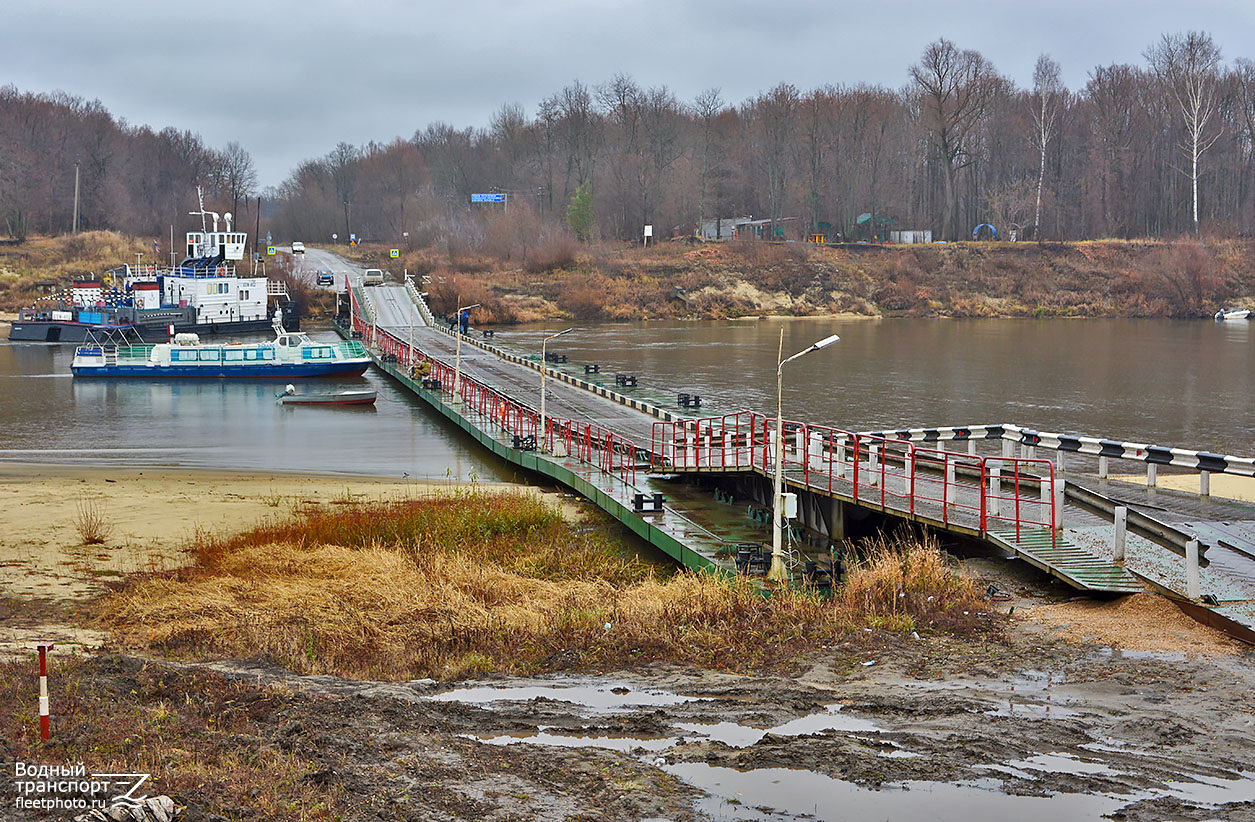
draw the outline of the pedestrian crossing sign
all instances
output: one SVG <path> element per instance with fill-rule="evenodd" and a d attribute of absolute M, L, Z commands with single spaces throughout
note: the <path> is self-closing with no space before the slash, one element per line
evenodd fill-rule
<path fill-rule="evenodd" d="M 399 258 L 399 249 L 390 249 L 390 254 L 391 258 Z"/>
<path fill-rule="evenodd" d="M 273 246 L 267 246 L 267 254 L 273 257 L 276 253 L 276 248 Z"/>

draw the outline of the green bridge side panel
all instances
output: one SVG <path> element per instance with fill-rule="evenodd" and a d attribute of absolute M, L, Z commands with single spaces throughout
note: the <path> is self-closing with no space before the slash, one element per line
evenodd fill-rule
<path fill-rule="evenodd" d="M 678 563 L 692 570 L 725 573 L 730 571 L 634 512 L 627 502 L 639 489 L 614 475 L 601 475 L 623 496 L 622 500 L 600 488 L 586 477 L 562 464 L 531 451 L 520 451 L 480 428 L 447 403 L 432 390 L 425 389 L 392 364 L 382 362 L 373 352 L 369 352 L 376 366 L 409 389 L 417 396 L 473 437 L 483 446 L 505 460 L 528 470 L 548 477 L 589 499 L 635 533 Z"/>

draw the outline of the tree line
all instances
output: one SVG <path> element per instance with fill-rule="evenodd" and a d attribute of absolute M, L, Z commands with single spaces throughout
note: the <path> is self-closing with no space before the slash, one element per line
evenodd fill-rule
<path fill-rule="evenodd" d="M 434 123 L 392 143 L 337 144 L 327 155 L 302 162 L 278 188 L 264 193 L 277 208 L 268 225 L 277 236 L 324 242 L 353 235 L 382 242 L 474 248 L 490 243 L 525 246 L 558 233 L 639 242 L 645 224 L 659 237 L 689 234 L 704 220 L 746 216 L 771 221 L 765 236 L 875 239 L 891 229 L 930 229 L 936 239 L 962 239 L 983 223 L 1046 240 L 1248 234 L 1255 226 L 1255 63 L 1242 57 L 1226 63 L 1209 33 L 1166 34 L 1144 51 L 1142 63 L 1097 66 L 1078 90 L 1062 83 L 1060 66 L 1046 54 L 1038 58 L 1031 87 L 1019 87 L 981 54 L 941 38 L 925 47 L 903 86 L 827 85 L 807 92 L 785 82 L 740 103 L 728 102 L 716 87 L 684 101 L 666 86 L 645 87 L 622 73 L 594 86 L 577 81 L 545 98 L 530 115 L 518 104 L 504 104 L 483 128 Z M 31 95 L 0 87 L 0 216 L 12 234 L 16 225 L 54 233 L 70 227 L 74 162 L 82 164 L 81 225 L 159 234 L 173 216 L 187 210 L 190 189 L 199 183 L 236 212 L 257 187 L 251 159 L 236 142 L 217 152 L 188 131 L 126 126 L 99 105 L 63 95 Z M 471 204 L 471 194 L 500 192 L 509 203 Z"/>
<path fill-rule="evenodd" d="M 882 238 L 887 229 L 931 229 L 936 239 L 962 239 L 983 223 L 1048 240 L 1177 236 L 1185 233 L 1246 234 L 1255 224 L 1252 167 L 1255 157 L 1255 62 L 1241 58 L 1226 65 L 1210 34 L 1193 32 L 1165 35 L 1144 51 L 1144 64 L 1096 66 L 1081 89 L 1066 88 L 1057 61 L 1041 55 L 1030 88 L 1019 87 L 981 54 L 942 39 L 928 45 L 900 88 L 830 85 L 805 92 L 786 82 L 735 105 L 713 88 L 686 102 L 665 86 L 646 88 L 624 74 L 594 86 L 577 81 L 544 99 L 529 117 L 518 104 L 503 105 L 481 129 L 433 123 L 405 139 L 356 147 L 342 142 L 329 155 L 302 163 L 276 193 L 282 204 L 276 228 L 286 234 L 324 238 L 352 234 L 387 242 L 483 242 L 485 219 L 505 207 L 470 203 L 473 193 L 506 192 L 519 221 L 539 215 L 538 227 L 561 225 L 582 188 L 591 194 L 595 235 L 638 243 L 647 223 L 658 236 L 689 234 L 704 219 L 748 216 L 781 222 L 776 235 L 803 236 L 820 231 L 847 239 Z"/>
<path fill-rule="evenodd" d="M 76 164 L 78 181 L 78 229 L 115 229 L 137 236 L 165 236 L 172 222 L 177 225 L 195 205 L 195 188 L 202 185 L 210 202 L 220 209 L 232 209 L 241 226 L 248 197 L 255 193 L 258 180 L 251 156 L 236 141 L 219 150 L 206 146 L 199 134 L 170 127 L 157 132 L 146 126 L 134 127 L 114 118 L 102 104 L 59 92 L 46 94 L 24 93 L 10 85 L 0 87 L 0 233 L 19 238 L 29 233 L 64 234 L 74 230 Z"/>

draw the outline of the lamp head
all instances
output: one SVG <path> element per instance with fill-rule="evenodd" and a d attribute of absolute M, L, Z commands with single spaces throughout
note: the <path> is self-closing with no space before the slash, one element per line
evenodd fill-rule
<path fill-rule="evenodd" d="M 838 335 L 834 334 L 815 343 L 811 346 L 811 350 L 819 350 L 839 341 L 840 337 Z"/>

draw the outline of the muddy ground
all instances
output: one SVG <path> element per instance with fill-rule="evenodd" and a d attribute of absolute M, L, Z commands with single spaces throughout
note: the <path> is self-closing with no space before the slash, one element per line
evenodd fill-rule
<path fill-rule="evenodd" d="M 1255 820 L 1255 651 L 1185 618 L 1156 597 L 1104 605 L 1083 599 L 1019 563 L 975 557 L 964 564 L 990 590 L 988 630 L 968 638 L 862 630 L 801 660 L 792 675 L 750 675 L 659 665 L 610 672 L 566 671 L 561 653 L 548 662 L 557 673 L 537 679 L 497 678 L 479 682 L 369 682 L 301 676 L 253 660 L 182 662 L 114 656 L 106 648 L 88 653 L 76 672 L 103 722 L 165 715 L 159 759 L 217 763 L 200 778 L 154 782 L 188 808 L 187 819 L 298 819 L 391 820 L 1003 819 Z M 76 600 L 0 598 L 0 623 L 32 636 L 78 621 Z M 135 745 L 125 726 L 93 742 L 91 716 L 77 739 L 60 738 L 62 758 L 91 758 L 94 744 Z M 269 762 L 286 762 L 297 787 L 240 787 L 223 762 L 266 777 Z M 10 762 L 48 749 L 22 747 L 22 720 L 6 722 L 5 759 Z M 7 778 L 0 781 L 0 819 L 69 819 L 70 814 L 17 814 Z M 265 790 L 292 797 L 282 815 L 258 809 Z M 35 693 L 35 678 L 24 669 L 11 693 Z M 9 711 L 28 718 L 34 709 L 27 704 Z"/>

